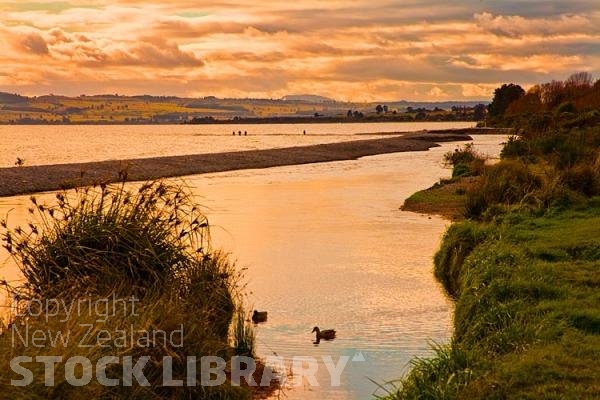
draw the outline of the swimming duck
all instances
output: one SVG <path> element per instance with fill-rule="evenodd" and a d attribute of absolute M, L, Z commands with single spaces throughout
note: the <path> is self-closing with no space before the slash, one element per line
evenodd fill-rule
<path fill-rule="evenodd" d="M 315 326 L 312 331 L 311 333 L 316 332 L 316 338 L 317 342 L 321 340 L 333 340 L 336 336 L 336 331 L 332 329 L 329 329 L 321 331 L 319 327 Z"/>
<path fill-rule="evenodd" d="M 266 322 L 268 314 L 267 311 L 264 311 L 260 312 L 256 310 L 254 310 L 252 316 L 252 320 L 254 324 L 259 323 Z"/>

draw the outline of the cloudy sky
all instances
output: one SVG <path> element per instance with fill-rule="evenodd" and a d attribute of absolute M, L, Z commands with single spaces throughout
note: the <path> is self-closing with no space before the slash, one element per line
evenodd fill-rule
<path fill-rule="evenodd" d="M 600 0 L 547 1 L 543 0 L 471 0 L 449 1 L 423 0 L 298 0 L 294 1 L 228 0 L 71 0 L 63 1 L 35 0 L 0 0 L 0 90 L 35 95 L 51 93 L 71 95 L 104 93 L 236 97 L 261 97 L 278 98 L 287 94 L 312 93 L 350 101 L 449 99 L 488 99 L 496 86 L 505 82 L 515 82 L 525 86 L 554 79 L 564 79 L 574 71 L 587 71 L 600 78 Z"/>

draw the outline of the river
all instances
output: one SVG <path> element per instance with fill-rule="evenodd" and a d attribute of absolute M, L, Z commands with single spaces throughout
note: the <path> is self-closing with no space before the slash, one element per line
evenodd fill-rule
<path fill-rule="evenodd" d="M 451 174 L 440 162 L 444 153 L 456 147 L 457 143 L 448 143 L 429 151 L 386 154 L 349 161 L 229 172 L 185 177 L 185 182 L 191 189 L 211 221 L 214 245 L 230 253 L 239 268 L 244 268 L 249 302 L 255 308 L 269 311 L 268 322 L 256 327 L 258 352 L 261 357 L 282 356 L 288 367 L 295 356 L 311 357 L 319 361 L 316 377 L 319 386 L 305 385 L 284 390 L 289 399 L 360 399 L 369 397 L 379 388 L 375 384 L 397 379 L 407 372 L 411 358 L 430 354 L 430 342 L 445 343 L 451 335 L 452 305 L 432 275 L 432 259 L 448 222 L 442 219 L 401 211 L 399 207 L 407 196 Z M 9 212 L 12 223 L 26 221 L 27 196 L 0 199 L 0 216 Z M 341 375 L 340 386 L 332 386 L 330 376 L 323 362 L 322 356 L 331 356 L 335 364 L 345 355 L 350 359 Z M 487 154 L 498 155 L 503 136 L 477 136 L 475 146 Z M 339 335 L 335 340 L 314 345 L 311 330 L 314 325 L 336 329 Z M 17 276 L 14 265 L 6 261 L 0 276 L 13 281 Z M 0 260 L 7 259 L 2 252 Z"/>

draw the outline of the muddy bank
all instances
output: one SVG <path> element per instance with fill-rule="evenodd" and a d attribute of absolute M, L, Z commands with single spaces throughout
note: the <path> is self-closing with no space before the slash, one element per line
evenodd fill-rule
<path fill-rule="evenodd" d="M 113 160 L 97 162 L 15 167 L 11 168 L 0 168 L 0 196 L 8 196 L 83 186 L 103 182 L 108 183 L 120 181 L 125 177 L 127 181 L 141 181 L 161 178 L 246 169 L 253 169 L 323 162 L 350 160 L 373 155 L 409 151 L 424 151 L 437 146 L 436 142 L 461 141 L 472 139 L 465 133 L 447 132 L 449 133 L 419 133 L 393 137 L 345 142 L 274 149 L 159 157 L 123 160 Z"/>

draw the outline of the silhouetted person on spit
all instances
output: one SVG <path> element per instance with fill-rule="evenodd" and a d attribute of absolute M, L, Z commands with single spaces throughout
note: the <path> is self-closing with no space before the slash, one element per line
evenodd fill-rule
<path fill-rule="evenodd" d="M 241 130 L 239 131 L 238 132 L 238 136 L 241 136 L 242 132 L 241 134 Z"/>
<path fill-rule="evenodd" d="M 247 131 L 244 131 L 244 136 L 247 136 Z"/>

